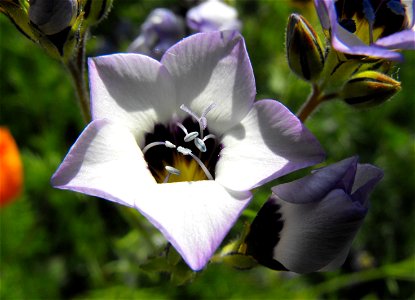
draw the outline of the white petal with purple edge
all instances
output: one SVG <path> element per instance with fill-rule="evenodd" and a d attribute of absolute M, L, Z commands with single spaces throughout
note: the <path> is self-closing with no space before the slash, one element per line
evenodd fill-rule
<path fill-rule="evenodd" d="M 238 191 L 249 190 L 263 183 L 301 168 L 313 165 L 320 162 L 324 159 L 324 152 L 319 143 L 315 138 L 305 127 L 297 117 L 281 104 L 274 100 L 262 100 L 255 103 L 249 114 L 243 119 L 241 124 L 230 130 L 223 138 L 221 142 L 224 147 L 220 153 L 220 157 L 216 167 L 216 180 L 227 188 Z"/>
<path fill-rule="evenodd" d="M 125 127 L 113 124 L 106 120 L 97 120 L 90 123 L 83 132 L 71 149 L 58 169 L 52 177 L 51 182 L 54 187 L 64 189 L 75 191 L 94 196 L 100 197 L 128 206 L 134 206 L 136 198 L 141 194 L 140 190 L 152 185 L 156 185 L 154 178 L 148 170 L 143 155 L 136 142 L 133 135 Z"/>
<path fill-rule="evenodd" d="M 253 195 L 249 192 L 239 193 L 230 193 L 222 186 L 214 181 L 197 181 L 195 182 L 181 182 L 156 185 L 156 189 L 143 190 L 136 203 L 136 208 L 150 220 L 164 235 L 182 256 L 188 265 L 194 270 L 199 270 L 203 268 L 216 250 Z"/>
<path fill-rule="evenodd" d="M 177 90 L 177 99 L 199 115 L 213 102 L 217 105 L 207 116 L 209 130 L 219 135 L 239 122 L 248 112 L 252 106 L 256 92 L 253 70 L 248 57 L 243 38 L 239 33 L 231 31 L 222 31 L 196 34 L 189 37 L 176 44 L 166 52 L 161 60 L 172 76 Z"/>
<path fill-rule="evenodd" d="M 98 57 L 89 60 L 89 68 L 91 91 L 91 108 L 93 120 L 105 118 L 129 128 L 134 134 L 140 146 L 143 146 L 144 132 L 152 132 L 155 123 L 165 122 L 171 118 L 173 113 L 177 108 L 175 93 L 175 88 L 172 80 L 166 69 L 157 61 L 149 57 L 138 54 L 114 54 L 116 55 Z"/>

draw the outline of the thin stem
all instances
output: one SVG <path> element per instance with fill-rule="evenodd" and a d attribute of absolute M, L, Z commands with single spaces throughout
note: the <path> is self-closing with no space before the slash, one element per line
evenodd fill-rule
<path fill-rule="evenodd" d="M 297 115 L 300 120 L 304 123 L 306 120 L 322 101 L 320 89 L 315 85 L 313 85 L 312 91 L 307 100 L 302 106 L 298 112 Z"/>
<path fill-rule="evenodd" d="M 87 123 L 91 121 L 90 107 L 89 96 L 88 83 L 86 78 L 85 61 L 85 49 L 86 33 L 80 37 L 79 46 L 76 55 L 69 60 L 66 65 L 70 73 L 74 83 L 76 93 L 79 103 L 84 121 Z"/>

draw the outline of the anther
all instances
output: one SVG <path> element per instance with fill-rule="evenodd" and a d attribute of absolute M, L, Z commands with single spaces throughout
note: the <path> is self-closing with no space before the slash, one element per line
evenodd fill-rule
<path fill-rule="evenodd" d="M 189 142 L 195 139 L 199 134 L 199 133 L 195 131 L 188 133 L 187 129 L 184 126 L 184 125 L 178 122 L 176 124 L 179 128 L 183 129 L 182 130 L 185 134 L 184 140 L 185 142 Z"/>
<path fill-rule="evenodd" d="M 194 143 L 198 149 L 202 152 L 206 152 L 207 150 L 206 146 L 204 142 L 205 141 L 199 138 L 195 138 L 197 139 L 194 139 Z"/>
<path fill-rule="evenodd" d="M 179 146 L 178 148 L 177 146 L 177 151 L 182 154 L 185 155 L 190 155 L 192 153 L 191 149 L 186 148 L 181 146 Z"/>
<path fill-rule="evenodd" d="M 165 146 L 168 148 L 176 148 L 176 145 L 172 143 L 171 142 L 166 140 L 165 142 Z"/>
<path fill-rule="evenodd" d="M 173 174 L 179 176 L 181 173 L 182 172 L 178 169 L 171 166 L 165 166 L 165 169 L 169 172 L 167 173 Z"/>
<path fill-rule="evenodd" d="M 157 146 L 162 145 L 168 148 L 176 148 L 176 146 L 172 143 L 168 141 L 164 141 L 166 142 L 154 142 L 150 143 L 143 148 L 142 151 L 144 155 L 150 148 Z"/>
<path fill-rule="evenodd" d="M 181 174 L 180 170 L 177 169 L 173 167 L 169 166 L 165 166 L 165 170 L 166 169 L 168 173 L 163 182 L 163 183 L 167 183 L 169 179 L 172 174 L 178 176 Z"/>

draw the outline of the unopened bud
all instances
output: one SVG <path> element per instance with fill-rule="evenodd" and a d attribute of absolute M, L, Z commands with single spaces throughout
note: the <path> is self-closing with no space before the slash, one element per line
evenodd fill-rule
<path fill-rule="evenodd" d="M 113 0 L 82 0 L 84 16 L 84 26 L 88 27 L 89 26 L 95 25 L 97 24 L 104 19 L 111 9 Z"/>
<path fill-rule="evenodd" d="M 344 86 L 339 96 L 348 104 L 359 107 L 369 107 L 383 103 L 397 93 L 401 88 L 401 83 L 382 73 L 374 71 L 363 71 L 351 77 Z"/>
<path fill-rule="evenodd" d="M 71 25 L 72 22 L 76 19 L 78 10 L 78 0 L 61 0 L 57 1 L 45 0 L 30 0 L 29 13 L 29 18 L 32 23 L 43 33 L 47 35 L 52 35 L 60 32 Z"/>
<path fill-rule="evenodd" d="M 324 65 L 324 55 L 322 45 L 320 39 L 315 31 L 305 18 L 297 14 L 291 14 L 288 21 L 286 36 L 286 47 L 288 63 L 292 71 L 301 78 L 302 78 L 308 81 L 313 81 L 319 77 Z"/>

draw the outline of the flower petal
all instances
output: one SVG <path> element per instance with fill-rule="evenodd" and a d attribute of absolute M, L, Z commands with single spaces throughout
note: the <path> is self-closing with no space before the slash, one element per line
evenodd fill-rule
<path fill-rule="evenodd" d="M 138 147 L 133 135 L 124 127 L 110 123 L 110 121 L 104 119 L 91 122 L 86 128 L 71 149 L 58 169 L 52 177 L 51 182 L 54 187 L 64 189 L 80 192 L 86 194 L 100 197 L 128 206 L 134 206 L 135 200 L 138 196 L 141 188 L 145 188 L 152 184 L 156 185 L 155 181 L 148 169 L 142 153 Z"/>
<path fill-rule="evenodd" d="M 338 19 L 334 1 L 330 0 L 315 0 L 314 2 L 323 28 L 327 29 L 331 29 L 331 41 L 333 48 L 340 52 L 355 55 L 361 55 L 386 58 L 386 59 L 400 61 L 403 59 L 401 54 L 375 45 L 367 45 L 354 34 L 345 29 L 338 23 Z"/>
<path fill-rule="evenodd" d="M 357 170 L 355 180 L 353 186 L 352 196 L 353 200 L 358 202 L 365 207 L 368 207 L 368 202 L 367 204 L 369 194 L 374 188 L 377 183 L 383 178 L 383 171 L 375 166 L 368 164 L 359 164 Z"/>
<path fill-rule="evenodd" d="M 375 44 L 369 46 L 365 44 L 355 35 L 351 33 L 338 24 L 337 23 L 334 25 L 332 25 L 332 44 L 335 49 L 340 52 L 355 55 L 363 55 L 368 56 L 379 57 L 391 60 L 400 61 L 402 60 L 402 54 L 380 47 Z"/>
<path fill-rule="evenodd" d="M 278 185 L 272 188 L 272 191 L 280 198 L 285 201 L 296 204 L 301 204 L 317 202 L 324 198 L 332 189 L 339 188 L 345 190 L 345 187 L 350 188 L 354 181 L 354 177 L 356 170 L 358 158 L 356 157 L 349 158 L 315 171 L 309 175 L 294 181 Z M 350 183 L 346 182 L 346 178 Z"/>
<path fill-rule="evenodd" d="M 253 72 L 242 36 L 238 33 L 231 31 L 213 32 L 195 34 L 183 40 L 175 45 L 166 52 L 161 61 L 169 71 L 173 78 L 175 83 L 179 104 L 184 104 L 199 115 L 213 102 L 217 106 L 207 114 L 209 131 L 219 134 L 238 123 L 248 112 L 252 106 L 256 91 Z"/>
<path fill-rule="evenodd" d="M 324 158 L 324 153 L 320 145 L 313 135 L 309 132 L 297 117 L 281 104 L 274 100 L 262 100 L 255 103 L 249 114 L 243 119 L 241 124 L 230 130 L 223 138 L 221 142 L 224 146 L 220 154 L 220 158 L 216 167 L 216 180 L 228 188 L 237 191 L 248 190 L 270 180 L 302 168 L 321 162 Z"/>
<path fill-rule="evenodd" d="M 375 46 L 376 45 L 390 49 L 398 49 L 411 50 L 415 50 L 415 31 L 411 30 L 412 29 L 407 29 L 391 35 L 380 39 L 375 42 Z"/>
<path fill-rule="evenodd" d="M 241 193 L 230 193 L 222 186 L 213 181 L 197 181 L 195 182 L 183 182 L 160 184 L 150 191 L 143 191 L 148 197 L 140 197 L 136 203 L 136 208 L 152 222 L 164 235 L 182 256 L 188 265 L 194 270 L 199 270 L 203 268 L 222 241 L 253 195 L 249 192 Z"/>
<path fill-rule="evenodd" d="M 283 201 L 276 195 L 272 196 L 264 207 L 265 212 L 262 208 L 250 228 L 255 230 L 251 233 L 251 242 L 256 238 L 253 256 L 262 264 L 269 267 L 278 266 L 297 273 L 307 273 L 317 271 L 328 265 L 348 249 L 366 214 L 366 209 L 356 204 L 341 190 L 333 190 L 320 203 L 296 204 Z M 282 225 L 267 229 L 267 233 L 261 235 L 269 221 L 268 218 L 275 218 L 278 217 Z M 268 239 L 274 239 L 274 247 L 267 242 Z M 273 209 L 273 215 L 268 211 Z"/>
<path fill-rule="evenodd" d="M 314 0 L 314 4 L 316 8 L 317 13 L 322 27 L 327 30 L 330 29 L 330 20 L 328 10 L 328 5 L 330 4 L 326 4 L 326 1 L 322 0 Z"/>
<path fill-rule="evenodd" d="M 94 120 L 106 118 L 116 123 L 126 126 L 135 136 L 140 146 L 142 146 L 144 132 L 152 131 L 155 123 L 164 122 L 171 118 L 173 112 L 176 108 L 175 89 L 170 76 L 165 68 L 157 61 L 144 55 L 134 54 L 114 54 L 116 55 L 97 57 L 89 60 L 89 67 L 91 91 L 91 104 L 92 116 Z"/>

